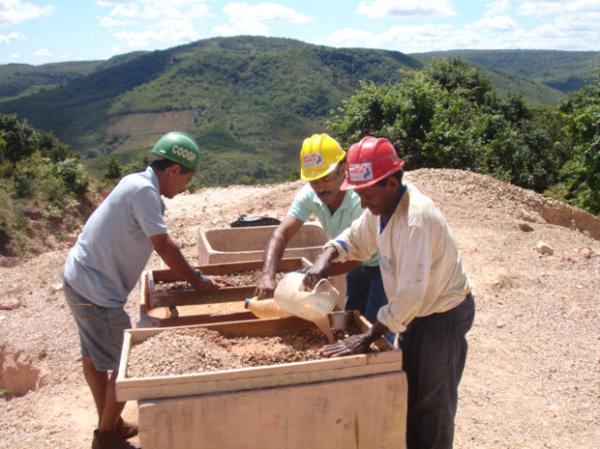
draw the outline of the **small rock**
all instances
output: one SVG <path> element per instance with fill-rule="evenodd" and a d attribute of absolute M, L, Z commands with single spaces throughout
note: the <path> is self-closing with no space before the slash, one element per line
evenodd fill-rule
<path fill-rule="evenodd" d="M 590 259 L 591 257 L 595 255 L 594 251 L 590 248 L 589 247 L 579 248 L 579 254 L 586 259 Z"/>
<path fill-rule="evenodd" d="M 536 251 L 541 254 L 546 255 L 553 255 L 554 253 L 554 249 L 544 242 L 540 240 L 541 241 L 538 241 L 535 247 Z"/>
<path fill-rule="evenodd" d="M 496 323 L 497 328 L 499 328 L 500 329 L 505 327 L 505 323 L 500 321 Z"/>
<path fill-rule="evenodd" d="M 538 219 L 536 215 L 524 209 L 520 209 L 517 213 L 518 217 L 523 220 L 529 222 L 533 223 L 538 221 Z"/>
<path fill-rule="evenodd" d="M 520 229 L 525 232 L 531 232 L 534 230 L 533 227 L 526 223 L 520 223 L 519 226 Z"/>
<path fill-rule="evenodd" d="M 57 284 L 53 284 L 51 287 L 52 292 L 55 293 L 62 290 L 63 286 L 63 284 L 61 283 L 55 283 Z"/>
<path fill-rule="evenodd" d="M 21 303 L 18 299 L 14 298 L 0 298 L 0 310 L 14 310 L 20 307 Z"/>

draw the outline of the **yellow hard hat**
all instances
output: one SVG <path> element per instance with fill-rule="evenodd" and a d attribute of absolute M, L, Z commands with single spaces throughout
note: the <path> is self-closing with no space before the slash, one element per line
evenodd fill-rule
<path fill-rule="evenodd" d="M 334 170 L 339 162 L 344 159 L 345 153 L 340 144 L 334 139 L 327 134 L 313 134 L 310 138 L 306 138 L 303 143 L 300 155 L 301 177 L 302 181 L 313 181 L 326 176 Z"/>

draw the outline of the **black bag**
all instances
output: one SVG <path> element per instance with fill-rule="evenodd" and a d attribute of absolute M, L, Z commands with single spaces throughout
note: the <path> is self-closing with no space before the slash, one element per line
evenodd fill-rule
<path fill-rule="evenodd" d="M 252 216 L 240 215 L 236 220 L 230 223 L 231 228 L 242 227 L 266 226 L 273 225 L 277 225 L 281 223 L 279 219 L 263 216 Z"/>

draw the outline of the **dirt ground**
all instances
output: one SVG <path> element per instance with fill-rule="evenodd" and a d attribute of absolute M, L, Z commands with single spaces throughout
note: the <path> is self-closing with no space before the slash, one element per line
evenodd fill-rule
<path fill-rule="evenodd" d="M 407 178 L 432 197 L 449 220 L 475 291 L 477 307 L 476 321 L 468 337 L 470 346 L 466 369 L 461 383 L 455 447 L 479 449 L 512 448 L 600 449 L 600 241 L 589 235 L 600 236 L 600 220 L 518 188 L 478 175 L 456 170 L 423 170 L 407 173 Z M 89 447 L 96 418 L 93 402 L 81 375 L 78 343 L 75 328 L 60 289 L 60 272 L 71 242 L 65 242 L 63 249 L 42 254 L 15 267 L 0 269 L 0 386 L 25 394 L 4 394 L 0 401 L 0 446 L 13 449 L 58 448 L 81 449 Z M 300 183 L 265 186 L 234 186 L 202 190 L 167 200 L 167 220 L 171 233 L 191 261 L 195 261 L 198 229 L 226 227 L 241 213 L 282 217 Z M 131 294 L 127 307 L 134 323 L 139 317 L 139 285 Z M 535 248 L 540 239 L 552 249 L 552 254 L 542 254 Z M 125 413 L 129 419 L 136 419 L 136 403 L 128 403 Z M 160 268 L 160 260 L 154 254 L 147 268 Z"/>

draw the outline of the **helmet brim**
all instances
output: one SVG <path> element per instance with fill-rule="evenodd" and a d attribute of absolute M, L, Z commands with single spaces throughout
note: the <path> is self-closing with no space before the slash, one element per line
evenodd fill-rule
<path fill-rule="evenodd" d="M 332 173 L 337 167 L 339 163 L 343 158 L 338 160 L 337 160 L 331 164 L 330 165 L 324 172 L 322 172 L 317 175 L 313 176 L 307 176 L 301 171 L 300 176 L 302 181 L 307 182 L 316 181 L 325 177 Z"/>
<path fill-rule="evenodd" d="M 356 190 L 360 190 L 371 186 L 386 178 L 404 167 L 404 160 L 400 160 L 400 162 L 391 170 L 387 173 L 374 179 L 362 182 L 351 182 L 348 177 L 348 175 L 346 175 L 340 187 L 340 191 Z"/>

